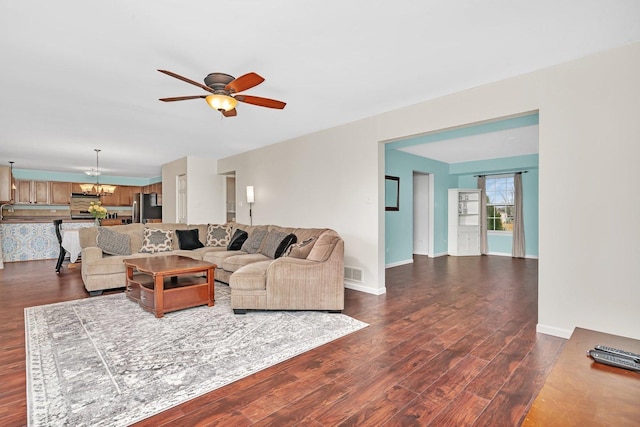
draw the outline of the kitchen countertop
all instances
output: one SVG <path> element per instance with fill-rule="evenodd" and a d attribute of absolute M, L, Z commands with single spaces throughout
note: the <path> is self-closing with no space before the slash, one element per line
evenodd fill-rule
<path fill-rule="evenodd" d="M 94 219 L 91 218 L 87 219 L 72 219 L 67 216 L 32 216 L 30 217 L 5 217 L 0 223 L 3 224 L 10 224 L 33 223 L 47 223 L 51 222 L 56 219 L 62 219 L 66 223 L 93 223 Z M 132 218 L 129 216 L 118 216 L 117 220 L 118 219 L 128 220 Z"/>

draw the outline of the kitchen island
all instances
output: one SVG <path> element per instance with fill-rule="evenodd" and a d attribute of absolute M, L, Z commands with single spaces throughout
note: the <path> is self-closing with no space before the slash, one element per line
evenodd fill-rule
<path fill-rule="evenodd" d="M 51 259 L 57 259 L 59 252 L 59 245 L 56 236 L 53 224 L 53 218 L 27 218 L 23 219 L 13 218 L 12 219 L 3 221 L 0 225 L 0 234 L 2 253 L 2 258 L 4 262 L 8 262 Z M 63 218 L 63 226 L 66 228 L 76 228 L 94 226 L 94 220 L 72 220 L 67 218 Z"/>

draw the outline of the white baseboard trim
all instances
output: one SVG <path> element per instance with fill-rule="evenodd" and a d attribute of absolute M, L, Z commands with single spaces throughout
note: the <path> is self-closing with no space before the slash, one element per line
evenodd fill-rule
<path fill-rule="evenodd" d="M 395 267 L 397 266 L 409 264 L 414 263 L 413 258 L 410 259 L 387 264 L 386 263 L 385 268 Z"/>
<path fill-rule="evenodd" d="M 374 295 L 381 295 L 386 293 L 386 286 L 385 288 L 377 289 L 373 289 L 370 287 L 360 285 L 362 284 L 358 284 L 351 282 L 346 282 L 346 280 L 344 284 L 345 288 L 366 293 Z"/>
<path fill-rule="evenodd" d="M 536 332 L 544 334 L 569 339 L 574 331 L 555 327 L 538 323 L 536 326 Z"/>
<path fill-rule="evenodd" d="M 486 255 L 499 256 L 512 257 L 512 254 L 510 253 L 491 252 L 490 252 Z M 534 259 L 538 259 L 538 256 L 529 255 L 525 255 L 525 258 Z"/>
<path fill-rule="evenodd" d="M 442 253 L 437 253 L 432 256 L 434 258 L 444 256 L 448 256 L 448 252 L 440 252 Z"/>
<path fill-rule="evenodd" d="M 430 254 L 427 252 L 418 252 L 414 251 L 413 254 L 416 255 L 420 255 L 427 256 Z"/>

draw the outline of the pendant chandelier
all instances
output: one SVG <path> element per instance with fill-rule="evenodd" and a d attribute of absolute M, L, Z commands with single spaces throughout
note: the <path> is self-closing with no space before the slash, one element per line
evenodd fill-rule
<path fill-rule="evenodd" d="M 94 192 L 98 195 L 110 195 L 115 192 L 116 186 L 104 184 L 102 186 L 99 182 L 100 171 L 99 170 L 99 155 L 100 149 L 93 149 L 96 153 L 96 169 L 84 172 L 88 175 L 96 177 L 96 184 L 80 184 L 81 189 L 83 193 L 92 193 Z"/>

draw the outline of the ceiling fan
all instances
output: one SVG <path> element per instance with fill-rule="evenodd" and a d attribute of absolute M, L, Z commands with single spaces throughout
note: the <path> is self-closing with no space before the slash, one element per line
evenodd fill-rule
<path fill-rule="evenodd" d="M 169 102 L 196 99 L 201 98 L 205 99 L 212 108 L 218 110 L 226 117 L 232 117 L 237 115 L 236 107 L 237 101 L 264 107 L 279 109 L 283 109 L 287 103 L 281 101 L 254 96 L 238 94 L 255 86 L 263 82 L 264 78 L 253 72 L 245 74 L 237 78 L 224 73 L 212 73 L 206 76 L 204 80 L 205 85 L 189 79 L 167 70 L 157 70 L 160 72 L 168 75 L 201 88 L 212 94 L 206 95 L 183 96 L 168 98 L 161 98 L 160 101 Z"/>

